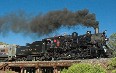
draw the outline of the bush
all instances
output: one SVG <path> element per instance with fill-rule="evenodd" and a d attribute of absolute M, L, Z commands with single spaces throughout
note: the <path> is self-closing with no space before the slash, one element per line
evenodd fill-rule
<path fill-rule="evenodd" d="M 69 66 L 68 70 L 64 69 L 61 73 L 106 73 L 106 70 L 100 66 L 98 65 L 94 65 L 82 63 L 78 63 L 80 64 L 73 64 L 70 68 Z"/>
<path fill-rule="evenodd" d="M 112 73 L 116 73 L 116 56 L 114 59 L 113 57 L 109 63 L 108 68 L 111 72 L 112 70 Z"/>
<path fill-rule="evenodd" d="M 61 73 L 67 73 L 68 70 L 67 69 L 63 69 Z"/>
<path fill-rule="evenodd" d="M 116 73 L 116 70 L 112 70 L 112 73 Z"/>
<path fill-rule="evenodd" d="M 116 56 L 114 59 L 113 57 L 109 63 L 108 69 L 113 70 L 111 69 L 116 69 Z"/>

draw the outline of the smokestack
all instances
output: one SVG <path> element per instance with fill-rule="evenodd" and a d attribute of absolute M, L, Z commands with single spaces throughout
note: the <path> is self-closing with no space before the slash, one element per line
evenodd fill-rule
<path fill-rule="evenodd" d="M 99 27 L 95 28 L 95 34 L 99 33 L 99 28 L 97 28 Z"/>

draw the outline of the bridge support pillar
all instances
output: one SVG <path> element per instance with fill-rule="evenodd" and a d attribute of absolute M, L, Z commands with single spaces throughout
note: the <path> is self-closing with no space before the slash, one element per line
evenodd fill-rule
<path fill-rule="evenodd" d="M 23 73 L 24 68 L 21 68 L 21 72 L 19 73 Z"/>
<path fill-rule="evenodd" d="M 53 73 L 60 73 L 60 68 L 58 67 L 54 67 Z"/>
<path fill-rule="evenodd" d="M 25 68 L 24 73 L 26 73 L 27 72 Z"/>
<path fill-rule="evenodd" d="M 38 73 L 42 73 L 42 69 L 39 67 L 38 67 L 35 72 Z"/>

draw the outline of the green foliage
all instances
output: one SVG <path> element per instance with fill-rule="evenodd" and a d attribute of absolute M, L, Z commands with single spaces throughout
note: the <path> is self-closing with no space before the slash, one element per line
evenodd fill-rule
<path fill-rule="evenodd" d="M 116 70 L 113 70 L 112 73 L 116 73 Z"/>
<path fill-rule="evenodd" d="M 63 69 L 61 73 L 67 73 L 68 70 L 67 69 Z"/>
<path fill-rule="evenodd" d="M 11 71 L 7 70 L 6 69 L 6 73 L 13 73 Z"/>
<path fill-rule="evenodd" d="M 108 46 L 111 47 L 109 48 L 113 50 L 113 56 L 116 57 L 116 33 L 115 33 L 111 35 L 109 39 Z"/>
<path fill-rule="evenodd" d="M 82 63 L 78 63 L 80 64 L 73 64 L 70 68 L 69 66 L 68 70 L 64 69 L 61 73 L 106 73 L 106 70 L 100 66 L 98 65 L 94 65 Z"/>
<path fill-rule="evenodd" d="M 116 56 L 114 59 L 113 57 L 109 63 L 108 69 L 112 70 L 115 69 L 116 69 Z"/>

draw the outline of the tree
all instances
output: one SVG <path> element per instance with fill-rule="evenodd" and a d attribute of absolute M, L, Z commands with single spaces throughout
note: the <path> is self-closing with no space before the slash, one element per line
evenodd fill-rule
<path fill-rule="evenodd" d="M 68 70 L 64 69 L 61 73 L 106 73 L 106 70 L 99 65 L 93 65 L 85 63 L 81 63 L 77 64 L 73 64 L 70 68 L 69 66 Z"/>
<path fill-rule="evenodd" d="M 109 42 L 108 43 L 109 48 L 113 50 L 113 56 L 116 57 L 116 33 L 112 34 L 109 38 Z"/>

